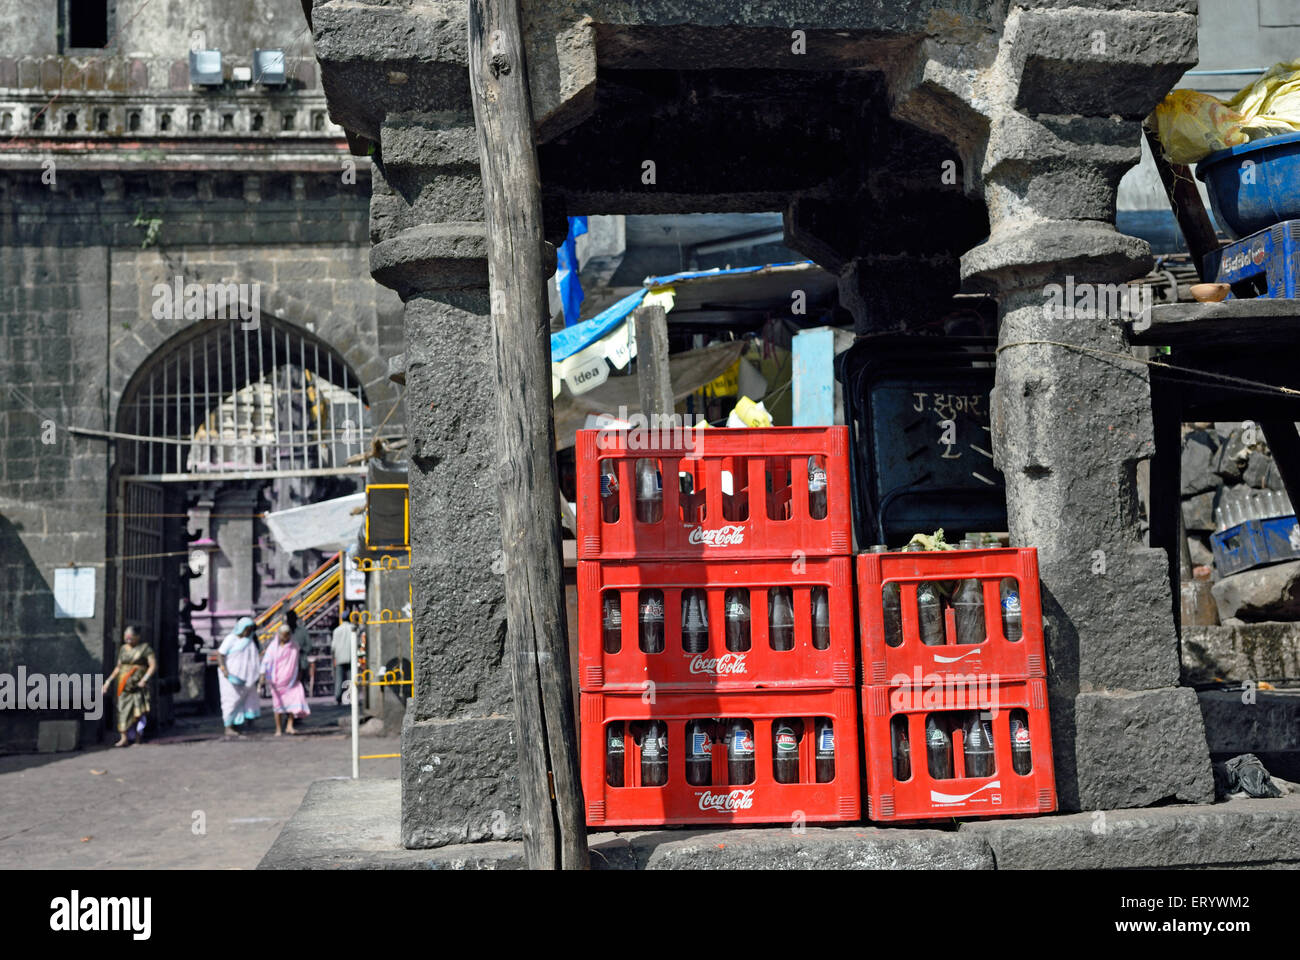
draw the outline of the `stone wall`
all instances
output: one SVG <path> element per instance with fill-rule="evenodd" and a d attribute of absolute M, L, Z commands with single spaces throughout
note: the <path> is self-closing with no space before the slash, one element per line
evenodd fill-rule
<path fill-rule="evenodd" d="M 8 388 L 0 408 L 0 524 L 6 548 L 0 560 L 0 672 L 12 672 L 19 663 L 44 672 L 101 672 L 117 638 L 110 638 L 113 565 L 104 566 L 112 545 L 111 444 L 102 439 L 72 435 L 68 426 L 115 430 L 117 404 L 133 374 L 159 349 L 194 322 L 153 318 L 151 287 L 179 275 L 188 280 L 260 283 L 263 312 L 311 330 L 342 352 L 366 388 L 374 424 L 385 419 L 398 401 L 397 389 L 387 378 L 387 357 L 401 350 L 397 299 L 369 279 L 364 244 L 368 184 L 342 185 L 336 175 L 308 175 L 296 191 L 291 173 L 250 203 L 241 176 L 218 177 L 206 200 L 194 194 L 198 175 L 157 171 L 126 176 L 116 199 L 105 197 L 99 176 L 65 172 L 51 190 L 37 171 L 9 173 L 0 200 L 0 381 Z M 91 621 L 53 618 L 53 569 L 72 561 L 97 565 L 96 617 Z M 36 715 L 0 714 L 0 749 L 34 749 Z M 150 243 L 147 227 L 133 225 L 142 209 L 162 224 Z M 400 405 L 388 420 L 387 430 L 400 433 L 404 416 Z"/>

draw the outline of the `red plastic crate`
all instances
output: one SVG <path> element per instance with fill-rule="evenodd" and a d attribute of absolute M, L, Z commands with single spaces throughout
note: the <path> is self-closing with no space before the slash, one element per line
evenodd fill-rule
<path fill-rule="evenodd" d="M 795 563 L 788 559 L 694 562 L 633 563 L 578 561 L 580 688 L 587 692 L 642 691 L 650 681 L 662 692 L 694 690 L 747 690 L 769 688 L 850 686 L 855 682 L 854 615 L 852 595 L 852 561 L 849 557 L 808 558 Z M 683 648 L 682 597 L 686 590 L 704 591 L 708 624 L 708 648 L 703 653 L 688 653 Z M 729 651 L 726 646 L 725 602 L 730 588 L 748 588 L 750 611 L 749 650 L 742 652 Z M 790 587 L 793 611 L 793 649 L 777 651 L 770 646 L 768 589 L 779 586 Z M 660 590 L 664 603 L 663 651 L 653 653 L 643 650 L 639 641 L 640 598 L 642 590 Z M 604 647 L 604 598 L 610 591 L 619 597 L 622 623 L 620 650 L 609 654 Z M 830 627 L 827 648 L 816 649 L 813 634 L 813 590 L 818 587 L 826 588 Z"/>
<path fill-rule="evenodd" d="M 581 766 L 588 825 L 595 827 L 689 824 L 782 823 L 851 821 L 861 819 L 856 691 L 852 688 L 818 691 L 661 695 L 650 704 L 637 694 L 581 694 Z M 686 780 L 685 757 L 686 725 L 689 719 L 747 718 L 753 723 L 754 781 L 746 784 L 729 784 L 725 733 L 712 743 L 711 785 L 692 785 Z M 632 735 L 632 726 L 653 718 L 666 725 L 667 781 L 658 787 L 641 784 L 641 748 Z M 799 743 L 798 783 L 778 783 L 773 772 L 773 720 L 792 717 L 803 720 L 803 734 Z M 835 743 L 835 776 L 828 782 L 815 782 L 814 718 L 831 718 Z M 607 780 L 606 725 L 623 723 L 623 786 L 611 786 Z"/>
<path fill-rule="evenodd" d="M 874 686 L 862 688 L 866 748 L 867 815 L 870 820 L 886 821 L 1047 813 L 1057 809 L 1045 679 L 1001 681 L 983 688 L 968 686 L 918 687 L 914 685 Z M 964 715 L 991 702 L 995 769 L 992 777 L 964 777 L 963 734 L 959 727 L 950 734 L 953 778 L 931 777 L 925 739 L 926 719 L 929 714 Z M 1013 770 L 1010 719 L 1016 710 L 1024 711 L 1031 741 L 1032 770 L 1022 775 Z M 896 779 L 890 727 L 894 716 L 906 717 L 911 776 L 902 781 Z"/>
<path fill-rule="evenodd" d="M 864 684 L 915 683 L 929 675 L 986 674 L 1008 679 L 1045 677 L 1044 643 L 1036 552 L 1034 548 L 918 552 L 866 553 L 857 556 L 858 601 Z M 986 640 L 979 644 L 957 645 L 954 610 L 944 601 L 945 645 L 928 646 L 921 643 L 916 596 L 918 584 L 925 582 L 955 582 L 975 577 L 983 582 Z M 1021 609 L 1022 639 L 1013 642 L 1005 638 L 998 585 L 1006 576 L 1018 580 Z M 899 583 L 902 630 L 902 644 L 891 647 L 886 641 L 883 600 L 884 584 Z"/>
<path fill-rule="evenodd" d="M 846 555 L 851 552 L 850 488 L 847 427 L 803 427 L 754 429 L 701 428 L 688 431 L 691 442 L 653 442 L 634 432 L 580 430 L 576 444 L 578 557 L 586 560 L 713 559 Z M 641 522 L 636 515 L 635 463 L 642 458 L 658 460 L 662 484 L 662 518 L 655 522 Z M 821 457 L 827 476 L 825 517 L 813 519 L 809 509 L 808 457 Z M 617 519 L 605 521 L 601 496 L 601 464 L 611 461 L 617 482 Z M 693 494 L 682 495 L 680 474 L 690 475 Z M 723 472 L 730 474 L 731 495 L 723 495 Z"/>

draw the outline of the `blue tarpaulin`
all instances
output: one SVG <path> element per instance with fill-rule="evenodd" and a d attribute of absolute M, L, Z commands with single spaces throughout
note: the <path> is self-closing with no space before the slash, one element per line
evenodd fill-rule
<path fill-rule="evenodd" d="M 799 266 L 813 261 L 795 261 L 795 262 L 684 272 L 663 276 L 645 278 L 643 288 L 628 295 L 592 318 L 551 334 L 552 363 L 562 361 L 609 333 L 639 306 L 649 290 L 671 285 L 679 282 L 708 277 L 754 273 L 776 267 Z"/>
<path fill-rule="evenodd" d="M 579 324 L 580 309 L 584 294 L 580 281 L 578 261 L 576 251 L 576 238 L 588 232 L 587 217 L 568 217 L 569 231 L 564 242 L 557 252 L 557 286 L 561 301 L 566 328 Z"/>
<path fill-rule="evenodd" d="M 633 292 L 590 319 L 551 334 L 552 362 L 560 362 L 604 336 L 627 318 L 641 303 L 648 291 L 642 289 Z"/>

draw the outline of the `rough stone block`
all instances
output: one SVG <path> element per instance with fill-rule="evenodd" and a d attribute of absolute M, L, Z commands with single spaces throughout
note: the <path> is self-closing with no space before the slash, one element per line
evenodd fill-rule
<path fill-rule="evenodd" d="M 408 709 L 402 735 L 402 844 L 409 848 L 439 847 L 449 844 L 493 840 L 521 839 L 523 835 L 520 816 L 514 719 L 506 716 L 481 716 L 464 719 L 417 721 Z"/>
<path fill-rule="evenodd" d="M 1185 626 L 1182 631 L 1182 663 L 1189 681 L 1200 682 L 1217 679 L 1232 681 L 1257 681 L 1263 679 L 1300 678 L 1300 622 L 1270 622 L 1244 623 L 1236 622 L 1219 626 Z"/>
<path fill-rule="evenodd" d="M 1129 693 L 1081 693 L 1074 702 L 1075 756 L 1080 809 L 1107 809 L 1146 806 L 1171 799 L 1204 804 L 1214 800 L 1214 785 L 1202 719 L 1195 692 L 1187 687 Z"/>
<path fill-rule="evenodd" d="M 1186 70 L 1197 62 L 1197 18 L 1192 14 L 1148 12 L 1137 10 L 1085 11 L 1075 10 L 1028 10 L 1020 15 L 1016 40 L 1017 54 L 1024 57 L 1016 107 L 1030 113 L 1109 115 L 1137 118 L 1145 117 Z"/>
<path fill-rule="evenodd" d="M 1217 527 L 1214 516 L 1214 511 L 1219 501 L 1219 491 L 1215 489 L 1199 493 L 1182 500 L 1181 505 L 1184 527 L 1187 531 L 1208 532 L 1214 531 Z"/>
<path fill-rule="evenodd" d="M 488 277 L 486 235 L 484 223 L 454 222 L 449 223 L 425 224 L 405 230 L 399 234 L 372 247 L 370 255 L 370 270 L 377 281 L 393 289 L 405 300 L 418 290 L 486 287 Z"/>
<path fill-rule="evenodd" d="M 1300 559 L 1242 571 L 1223 578 L 1215 583 L 1212 589 L 1221 622 L 1234 619 L 1250 622 L 1274 620 L 1288 620 L 1300 618 Z"/>
<path fill-rule="evenodd" d="M 1220 478 L 1213 472 L 1213 465 L 1218 455 L 1218 446 L 1217 435 L 1208 431 L 1200 430 L 1184 435 L 1181 457 L 1181 495 L 1187 496 L 1214 489 L 1220 485 Z"/>

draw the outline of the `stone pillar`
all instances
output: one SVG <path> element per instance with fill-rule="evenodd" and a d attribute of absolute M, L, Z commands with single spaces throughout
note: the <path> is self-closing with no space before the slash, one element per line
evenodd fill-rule
<path fill-rule="evenodd" d="M 1008 23 L 1002 70 L 1021 81 L 1013 101 L 991 115 L 980 173 L 990 220 L 990 238 L 962 257 L 963 278 L 995 292 L 1000 304 L 1000 344 L 993 409 L 994 459 L 1005 475 L 1012 543 L 1037 546 L 1048 649 L 1050 698 L 1058 790 L 1063 809 L 1128 808 L 1168 800 L 1212 801 L 1213 783 L 1202 720 L 1194 691 L 1180 686 L 1166 556 L 1144 545 L 1137 490 L 1137 464 L 1154 453 L 1148 369 L 1133 360 L 1114 310 L 1095 305 L 1071 312 L 1063 300 L 1098 295 L 1149 270 L 1149 247 L 1141 241 L 1118 234 L 1112 225 L 1118 179 L 1139 157 L 1140 119 L 1159 99 L 1172 76 L 1194 60 L 1195 17 L 1165 13 L 1019 11 Z M 1152 51 L 1149 37 L 1164 37 L 1160 50 Z"/>
<path fill-rule="evenodd" d="M 404 722 L 402 745 L 402 838 L 408 848 L 520 835 L 509 665 L 504 659 L 505 627 L 496 487 L 495 382 L 481 185 L 474 127 L 469 117 L 390 116 L 381 130 L 382 168 L 373 173 L 372 228 L 377 240 L 370 259 L 375 278 L 397 290 L 405 302 L 405 361 L 411 495 L 412 575 L 416 632 L 415 693 Z"/>
<path fill-rule="evenodd" d="M 509 662 L 504 658 L 506 638 L 496 484 L 499 464 L 495 449 L 496 378 L 491 333 L 482 186 L 469 95 L 464 7 L 457 4 L 433 4 L 420 9 L 318 2 L 312 12 L 312 25 L 332 118 L 347 128 L 353 150 L 372 155 L 371 271 L 377 281 L 395 290 L 404 302 L 404 356 L 390 361 L 390 371 L 404 372 L 410 472 L 415 691 L 405 713 L 402 736 L 402 841 L 409 848 L 521 836 Z"/>

